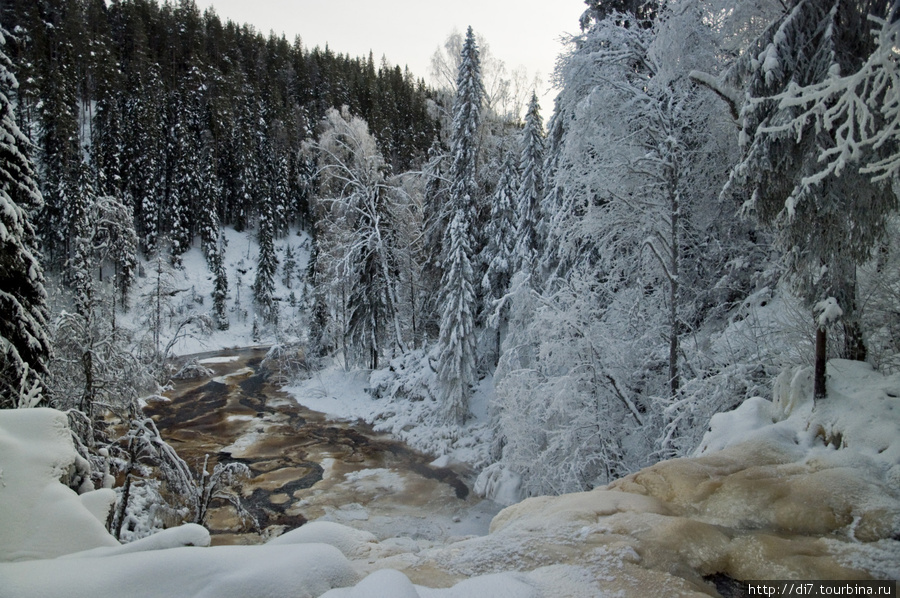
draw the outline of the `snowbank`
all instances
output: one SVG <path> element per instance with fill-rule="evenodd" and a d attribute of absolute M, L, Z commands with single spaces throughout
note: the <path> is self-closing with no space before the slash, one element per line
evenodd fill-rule
<path fill-rule="evenodd" d="M 107 489 L 93 491 L 79 495 L 61 482 L 75 472 L 78 458 L 69 430 L 66 415 L 54 409 L 0 410 L 0 562 L 48 558 L 103 546 L 115 546 L 119 543 L 107 533 L 104 525 L 107 513 L 115 498 L 115 492 Z"/>
<path fill-rule="evenodd" d="M 0 563 L 0 598 L 43 598 L 49 596 L 65 596 L 69 598 L 160 598 L 244 598 L 251 596 L 262 598 L 310 598 L 319 596 L 332 588 L 346 586 L 356 582 L 357 576 L 347 559 L 335 547 L 319 544 L 279 546 L 228 546 L 204 548 L 176 548 L 110 556 L 31 561 L 16 563 Z"/>

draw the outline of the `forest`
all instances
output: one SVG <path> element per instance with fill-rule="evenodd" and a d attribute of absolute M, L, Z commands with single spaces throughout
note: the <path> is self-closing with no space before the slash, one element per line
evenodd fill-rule
<path fill-rule="evenodd" d="M 110 468 L 106 419 L 113 412 L 167 459 L 138 400 L 162 392 L 176 340 L 252 322 L 252 339 L 303 352 L 302 376 L 331 367 L 365 373 L 373 399 L 416 408 L 416 424 L 438 432 L 420 448 L 437 451 L 479 438 L 478 487 L 489 494 L 514 485 L 515 499 L 590 490 L 663 460 L 695 454 L 713 417 L 756 397 L 773 398 L 772 381 L 793 367 L 816 373 L 816 400 L 825 400 L 825 358 L 864 361 L 886 375 L 900 369 L 900 218 L 900 6 L 888 0 L 587 0 L 579 29 L 557 61 L 555 105 L 544 108 L 483 52 L 485 44 L 472 29 L 447 40 L 444 66 L 456 80 L 431 85 L 402 68 L 275 37 L 198 10 L 193 0 L 10 0 L 2 4 L 0 259 L 0 408 L 51 406 L 68 412 L 84 455 L 98 473 Z M 192 248 L 200 248 L 214 290 L 177 314 L 170 299 L 179 291 L 167 282 Z M 237 271 L 225 265 L 226 230 L 252 238 L 259 250 L 242 304 Z M 483 383 L 490 387 L 486 420 L 475 424 L 469 401 Z M 297 267 L 301 235 L 308 235 L 306 269 Z"/>

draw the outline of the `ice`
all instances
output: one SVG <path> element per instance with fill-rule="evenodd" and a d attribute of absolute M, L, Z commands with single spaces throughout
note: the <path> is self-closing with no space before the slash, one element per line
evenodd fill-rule
<path fill-rule="evenodd" d="M 213 364 L 219 364 L 230 363 L 241 358 L 238 354 L 233 356 L 222 356 L 210 357 L 198 360 L 198 363 L 202 365 Z"/>
<path fill-rule="evenodd" d="M 473 490 L 477 495 L 482 496 L 504 506 L 512 505 L 521 500 L 521 477 L 503 466 L 499 463 L 495 463 L 484 469 L 477 478 Z"/>

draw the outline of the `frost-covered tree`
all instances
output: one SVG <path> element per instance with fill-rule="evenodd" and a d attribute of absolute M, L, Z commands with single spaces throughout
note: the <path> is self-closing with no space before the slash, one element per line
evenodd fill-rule
<path fill-rule="evenodd" d="M 56 322 L 57 359 L 54 364 L 54 377 L 58 404 L 67 407 L 76 407 L 93 422 L 103 412 L 96 407 L 102 403 L 106 408 L 128 406 L 136 397 L 135 384 L 141 369 L 127 347 L 127 334 L 117 328 L 115 318 L 116 295 L 125 295 L 133 277 L 136 264 L 137 241 L 131 209 L 113 196 L 97 196 L 87 176 L 88 168 L 81 168 L 79 201 L 73 205 L 73 221 L 71 225 L 72 255 L 66 265 L 73 295 L 74 313 L 62 312 Z M 113 270 L 111 288 L 105 289 L 102 284 L 104 268 Z"/>
<path fill-rule="evenodd" d="M 282 268 L 282 281 L 285 287 L 289 289 L 293 289 L 293 282 L 297 273 L 297 264 L 294 250 L 291 244 L 289 242 L 284 249 L 284 260 Z"/>
<path fill-rule="evenodd" d="M 36 239 L 29 216 L 42 207 L 42 199 L 28 152 L 30 144 L 17 125 L 9 94 L 19 85 L 11 71 L 11 64 L 3 49 L 6 32 L 0 31 L 0 139 L 0 311 L 4 315 L 0 319 L 0 408 L 35 405 L 40 399 L 50 353 L 47 300 L 42 269 L 38 259 Z"/>
<path fill-rule="evenodd" d="M 404 347 L 396 309 L 395 267 L 391 262 L 391 245 L 388 203 L 390 190 L 385 177 L 386 166 L 365 121 L 345 111 L 330 110 L 326 115 L 325 130 L 316 145 L 319 157 L 320 179 L 316 267 L 329 285 L 331 319 L 335 341 L 342 343 L 348 364 L 376 369 L 383 349 L 388 345 Z"/>
<path fill-rule="evenodd" d="M 543 125 L 537 95 L 533 93 L 528 107 L 523 134 L 519 169 L 521 178 L 516 199 L 517 222 L 516 228 L 515 269 L 532 271 L 540 246 L 538 235 L 538 222 L 540 211 L 540 204 L 543 198 L 544 138 Z"/>
<path fill-rule="evenodd" d="M 697 76 L 730 100 L 739 118 L 742 158 L 733 171 L 726 193 L 738 192 L 747 198 L 743 210 L 776 229 L 793 282 L 810 305 L 834 296 L 843 310 L 844 345 L 842 353 L 845 358 L 865 359 L 866 349 L 857 317 L 856 266 L 866 260 L 885 232 L 886 217 L 896 208 L 897 198 L 888 181 L 897 153 L 896 64 L 896 10 L 886 1 L 860 2 L 793 0 L 786 11 L 761 34 L 721 79 Z M 744 99 L 732 90 L 744 90 Z"/>
<path fill-rule="evenodd" d="M 492 198 L 490 219 L 485 229 L 485 236 L 487 243 L 481 254 L 480 258 L 485 267 L 485 272 L 481 284 L 485 305 L 483 309 L 488 325 L 496 331 L 496 355 L 499 356 L 508 306 L 497 303 L 507 293 L 514 270 L 516 258 L 514 254 L 516 246 L 517 215 L 515 200 L 518 193 L 518 173 L 516 169 L 514 152 L 509 152 L 505 161 L 503 170 Z"/>
<path fill-rule="evenodd" d="M 709 28 L 689 24 L 697 17 L 695 12 L 666 11 L 651 24 L 628 13 L 612 13 L 576 38 L 557 71 L 563 85 L 550 126 L 545 195 L 540 209 L 547 237 L 540 260 L 545 265 L 537 289 L 521 283 L 524 273 L 511 283 L 509 330 L 495 377 L 497 447 L 501 465 L 520 475 L 526 495 L 591 488 L 651 462 L 660 449 L 667 451 L 700 422 L 696 413 L 731 403 L 730 389 L 699 400 L 696 394 L 676 408 L 686 379 L 693 375 L 717 376 L 719 364 L 706 368 L 690 361 L 699 342 L 688 347 L 684 340 L 704 338 L 703 328 L 716 318 L 722 303 L 738 299 L 748 288 L 737 285 L 725 265 L 746 251 L 735 238 L 743 230 L 734 224 L 737 205 L 720 202 L 718 193 L 735 150 L 726 110 L 688 80 L 689 69 L 717 64 L 718 46 Z M 693 55 L 670 51 L 679 45 L 694 46 Z"/>
<path fill-rule="evenodd" d="M 440 294 L 442 309 L 438 347 L 440 359 L 438 373 L 444 393 L 443 399 L 448 419 L 457 423 L 464 422 L 468 414 L 468 401 L 475 378 L 475 321 L 477 308 L 474 284 L 472 226 L 474 222 L 478 188 L 476 180 L 477 146 L 483 96 L 479 54 L 473 30 L 469 27 L 462 50 L 457 83 L 457 92 L 453 107 L 453 126 L 450 151 L 451 155 L 449 199 L 453 214 L 443 240 L 446 261 Z"/>
<path fill-rule="evenodd" d="M 468 215 L 462 210 L 458 210 L 451 221 L 447 237 L 449 241 L 448 258 L 442 283 L 440 334 L 438 339 L 439 357 L 438 376 L 441 383 L 443 406 L 448 421 L 459 424 L 465 422 L 469 412 L 468 402 L 471 392 L 471 386 L 475 381 L 476 344 L 475 339 L 476 296 L 473 282 L 474 274 L 470 256 Z"/>

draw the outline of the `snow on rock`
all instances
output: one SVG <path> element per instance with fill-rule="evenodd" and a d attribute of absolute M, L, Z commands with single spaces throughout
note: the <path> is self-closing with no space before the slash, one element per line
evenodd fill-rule
<path fill-rule="evenodd" d="M 224 546 L 205 548 L 176 548 L 110 556 L 32 561 L 17 563 L 0 563 L 0 598 L 43 598 L 49 596 L 64 596 L 68 598 L 119 598 L 126 595 L 130 598 L 239 598 L 311 598 L 319 596 L 335 587 L 343 587 L 356 583 L 357 575 L 346 558 L 336 547 L 320 544 L 275 546 Z"/>
<path fill-rule="evenodd" d="M 372 573 L 354 587 L 332 590 L 324 594 L 322 598 L 422 598 L 469 598 L 473 596 L 482 596 L 494 598 L 539 598 L 541 594 L 525 575 L 509 573 L 496 574 L 476 577 L 462 581 L 450 588 L 435 589 L 424 586 L 415 586 L 403 573 L 389 569 L 382 569 Z"/>
<path fill-rule="evenodd" d="M 61 558 L 82 558 L 108 556 L 192 546 L 197 547 L 205 547 L 210 545 L 211 539 L 209 531 L 205 528 L 197 524 L 191 523 L 163 530 L 146 537 L 119 546 L 98 548 L 91 550 L 67 555 Z"/>
<path fill-rule="evenodd" d="M 486 498 L 504 506 L 509 506 L 521 501 L 521 477 L 499 463 L 494 463 L 485 468 L 478 476 L 473 488 L 476 495 Z"/>
<path fill-rule="evenodd" d="M 395 598 L 421 598 L 415 587 L 405 575 L 395 570 L 384 569 L 376 571 L 368 576 L 354 587 L 331 590 L 323 595 L 323 598 L 382 598 L 388 596 Z"/>
<path fill-rule="evenodd" d="M 369 554 L 377 540 L 373 534 L 337 523 L 326 521 L 314 521 L 288 532 L 269 541 L 266 545 L 281 545 L 319 543 L 334 546 L 349 558 L 363 558 Z"/>
<path fill-rule="evenodd" d="M 103 522 L 115 496 L 113 491 L 106 489 L 89 492 L 80 496 L 61 482 L 75 466 L 77 456 L 69 430 L 66 415 L 56 410 L 42 408 L 0 411 L 0 562 L 48 558 L 103 546 L 115 546 L 119 543 L 106 532 Z"/>

